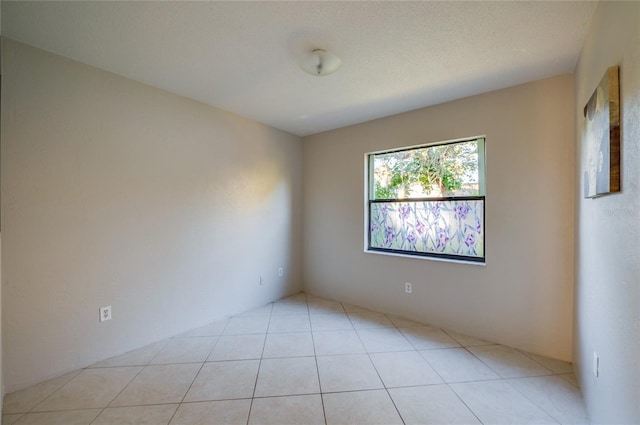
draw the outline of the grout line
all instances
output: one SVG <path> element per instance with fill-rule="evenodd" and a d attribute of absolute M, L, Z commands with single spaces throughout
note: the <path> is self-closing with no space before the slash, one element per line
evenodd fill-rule
<path fill-rule="evenodd" d="M 365 350 L 366 355 L 370 363 L 377 375 L 389 399 L 392 403 L 397 413 L 403 424 L 406 424 L 405 419 L 404 419 L 388 389 L 386 384 L 380 374 L 374 362 L 363 341 L 357 329 L 356 334 L 361 343 Z M 384 317 L 392 323 L 394 327 L 392 328 L 398 330 L 393 323 L 388 318 L 385 314 Z M 413 346 L 410 342 L 408 343 Z M 351 317 L 348 318 L 351 320 Z M 402 332 L 399 333 L 402 335 Z"/>
<path fill-rule="evenodd" d="M 309 396 L 316 395 L 320 395 L 323 393 L 317 392 L 312 392 L 310 393 L 297 393 L 287 394 L 269 395 L 254 397 L 252 398 L 257 400 L 266 399 L 284 398 L 291 397 Z M 248 398 L 244 398 L 246 399 L 241 399 L 244 400 L 248 400 Z M 223 400 L 227 402 L 228 399 Z M 217 401 L 215 400 L 210 400 L 213 401 Z"/>
<path fill-rule="evenodd" d="M 554 371 L 550 368 L 546 366 L 532 356 L 533 353 L 530 353 L 522 350 L 516 349 L 519 352 L 523 354 L 528 358 L 532 360 L 539 365 L 544 368 L 548 370 L 553 374 L 555 375 L 559 375 L 560 373 Z M 570 364 L 572 363 L 568 362 L 566 362 Z"/>
<path fill-rule="evenodd" d="M 147 367 L 154 366 L 164 366 L 178 364 L 189 364 L 200 363 L 198 362 L 179 363 L 157 364 L 152 364 L 153 360 L 155 360 L 160 353 L 166 348 L 170 341 L 177 338 L 173 337 L 171 338 L 167 338 L 160 348 L 156 353 L 149 361 L 146 365 L 142 366 L 142 369 L 135 375 L 133 379 L 128 382 L 125 386 L 108 404 L 94 419 L 91 423 L 95 422 L 95 421 L 106 409 L 110 407 L 113 402 L 121 393 L 125 391 L 128 387 Z M 200 371 L 206 362 L 206 357 L 204 362 L 203 360 L 201 367 L 195 375 L 189 387 L 182 398 L 182 401 L 195 381 Z M 178 402 L 175 410 L 168 423 L 172 420 L 176 413 L 181 403 L 182 402 Z M 217 344 L 219 340 L 219 335 L 215 341 L 207 357 L 213 349 Z M 117 406 L 120 407 L 135 407 L 133 406 Z M 225 329 L 228 324 L 228 319 L 225 325 Z M 166 403 L 169 404 L 176 404 L 174 403 Z"/>
<path fill-rule="evenodd" d="M 468 346 L 461 347 L 470 354 L 484 365 L 493 372 L 501 379 L 505 378 L 495 370 L 487 363 L 483 361 L 483 360 L 470 350 Z"/>
<path fill-rule="evenodd" d="M 308 311 L 311 330 L 310 332 L 311 334 L 313 348 L 314 354 L 314 361 L 316 366 L 316 370 L 318 381 L 318 386 L 320 393 L 320 399 L 322 408 L 324 423 L 327 425 L 326 413 L 322 389 L 322 384 L 320 378 L 319 368 L 318 363 L 318 356 L 316 351 L 314 334 L 313 330 L 313 326 L 311 324 L 311 315 Z"/>
<path fill-rule="evenodd" d="M 188 388 L 185 392 L 181 400 L 178 404 L 171 417 L 168 422 L 169 423 L 172 421 L 183 402 L 186 397 L 186 396 L 191 389 L 194 383 L 197 379 L 205 364 L 206 364 L 206 360 L 204 361 L 200 367 L 194 377 Z"/>
<path fill-rule="evenodd" d="M 85 411 L 101 409 L 103 409 L 99 407 L 83 407 L 85 408 L 66 409 L 50 410 L 46 410 L 34 412 L 35 411 L 27 412 L 5 413 L 2 414 L 4 415 L 23 415 L 30 414 L 51 413 L 66 412 L 81 411 Z"/>
<path fill-rule="evenodd" d="M 462 346 L 466 351 L 492 371 L 499 377 L 499 379 L 487 380 L 482 380 L 459 382 L 455 382 L 454 384 L 470 383 L 477 382 L 500 381 L 504 382 L 508 385 L 513 388 L 526 398 L 541 410 L 555 421 L 558 422 L 555 417 L 550 414 L 544 409 L 508 382 L 508 379 L 519 379 L 536 377 L 540 377 L 551 376 L 549 375 L 544 375 L 528 376 L 508 378 L 504 377 L 495 370 L 487 363 L 470 350 L 469 347 L 473 348 L 474 346 Z M 448 384 L 451 389 L 456 395 L 475 416 L 478 417 L 476 414 L 448 383 Z M 483 345 L 484 347 L 489 345 Z M 493 345 L 498 345 L 496 344 L 490 344 Z"/>
<path fill-rule="evenodd" d="M 2 422 L 2 417 L 5 416 L 12 416 L 16 415 L 19 417 L 12 422 L 14 424 L 18 423 L 22 418 L 28 414 L 29 413 L 11 413 L 7 414 L 3 413 L 4 414 L 0 415 L 0 425 Z"/>
<path fill-rule="evenodd" d="M 254 387 L 247 417 L 247 425 L 248 425 L 251 415 L 252 408 L 258 381 L 262 362 L 266 345 L 266 341 L 268 336 L 268 331 L 271 321 L 271 319 L 275 302 L 271 303 L 271 310 L 269 314 L 269 317 L 266 329 L 264 334 L 265 336 L 263 342 L 262 352 L 259 360 L 258 367 L 254 384 Z"/>
<path fill-rule="evenodd" d="M 543 376 L 535 376 L 523 377 L 507 378 L 503 379 L 504 382 L 524 397 L 559 424 L 562 422 L 554 416 L 551 412 L 547 411 L 544 407 L 540 405 L 517 387 L 513 385 L 510 381 L 529 378 L 541 378 L 548 377 L 548 375 Z"/>
<path fill-rule="evenodd" d="M 111 404 L 129 385 L 134 379 L 135 381 L 136 377 L 148 366 L 142 366 L 139 371 L 135 375 L 111 400 L 105 407 L 103 407 L 96 417 L 90 422 L 90 425 L 95 422 L 95 421 Z"/>
<path fill-rule="evenodd" d="M 425 361 L 434 371 L 440 378 L 450 391 L 456 396 L 478 421 L 481 425 L 483 423 L 479 417 L 451 386 L 452 383 L 447 382 L 437 370 L 428 360 L 419 352 L 420 355 Z M 467 381 L 470 382 L 479 382 L 477 381 Z M 455 382 L 456 385 L 461 382 Z M 462 347 L 462 348 L 466 350 L 466 347 Z M 499 375 L 496 372 L 496 376 L 500 376 Z M 458 347 L 452 347 L 455 348 L 460 348 Z M 498 379 L 502 379 L 501 377 Z"/>
<path fill-rule="evenodd" d="M 462 403 L 469 411 L 475 417 L 476 417 L 479 423 L 483 424 L 482 420 L 480 418 L 476 413 L 465 401 L 451 386 L 451 384 L 447 383 L 445 383 L 449 389 Z"/>
<path fill-rule="evenodd" d="M 50 398 L 56 393 L 61 390 L 67 385 L 74 379 L 84 372 L 88 368 L 81 368 L 78 373 L 76 373 L 73 377 L 53 391 L 48 395 L 40 401 L 37 403 L 26 412 L 23 413 L 28 413 L 32 413 L 36 408 Z"/>
<path fill-rule="evenodd" d="M 30 408 L 23 412 L 6 413 L 2 413 L 6 415 L 9 414 L 26 414 L 31 412 L 38 406 L 53 395 L 54 393 L 58 391 L 81 373 L 84 369 L 80 369 L 73 371 L 69 372 L 57 378 L 53 378 L 49 380 L 42 382 L 44 383 L 48 382 L 52 380 L 58 379 L 68 374 L 70 375 L 73 374 L 68 380 L 62 383 L 38 401 Z M 41 384 L 43 384 L 39 383 L 21 390 L 17 391 L 17 392 L 25 390 Z M 3 403 L 3 400 L 0 400 L 0 403 Z M 1 422 L 1 416 L 0 419 Z"/>
<path fill-rule="evenodd" d="M 198 370 L 189 386 L 185 392 L 181 400 L 178 404 L 171 417 L 167 423 L 168 425 L 172 421 L 180 407 L 184 401 L 187 395 L 200 374 L 209 357 L 217 345 L 220 340 L 220 336 L 217 336 L 215 341 L 209 352 L 205 357 L 203 362 Z M 228 319 L 223 329 L 222 330 L 223 333 L 229 323 Z"/>
<path fill-rule="evenodd" d="M 164 341 L 167 341 L 163 345 L 152 357 L 144 366 L 147 366 L 152 364 L 153 360 L 155 360 L 158 355 L 166 348 L 169 343 L 173 338 L 169 338 Z"/>

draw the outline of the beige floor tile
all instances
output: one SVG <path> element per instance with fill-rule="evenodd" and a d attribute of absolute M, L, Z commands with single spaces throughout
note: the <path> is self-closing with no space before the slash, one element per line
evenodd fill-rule
<path fill-rule="evenodd" d="M 309 314 L 312 315 L 322 314 L 337 313 L 343 313 L 345 312 L 342 306 L 339 302 L 330 300 L 314 300 L 308 302 Z"/>
<path fill-rule="evenodd" d="M 524 352 L 523 353 L 537 362 L 546 368 L 557 374 L 572 373 L 573 371 L 573 367 L 572 363 L 560 360 L 550 358 L 530 353 Z"/>
<path fill-rule="evenodd" d="M 450 386 L 479 419 L 483 424 L 503 424 L 507 425 L 516 424 L 558 424 L 555 420 L 506 382 L 502 380 L 488 381 L 452 384 Z"/>
<path fill-rule="evenodd" d="M 323 394 L 323 399 L 327 425 L 337 425 L 366 424 L 370 425 L 379 424 L 384 425 L 403 424 L 402 420 L 389 396 L 385 390 L 374 390 L 372 391 L 361 391 L 342 393 Z"/>
<path fill-rule="evenodd" d="M 323 331 L 346 330 L 352 330 L 354 329 L 346 313 L 334 313 L 332 314 L 317 314 L 310 316 L 312 331 Z"/>
<path fill-rule="evenodd" d="M 290 301 L 286 302 L 275 302 L 272 312 L 272 316 L 287 315 L 308 315 L 308 307 L 306 301 Z"/>
<path fill-rule="evenodd" d="M 319 393 L 320 391 L 316 361 L 314 357 L 298 357 L 292 358 L 264 359 L 260 366 L 254 397 L 293 395 L 297 395 Z"/>
<path fill-rule="evenodd" d="M 259 360 L 242 360 L 238 361 L 216 362 L 205 363 L 186 396 L 184 401 L 188 402 L 197 401 L 206 401 L 247 398 L 252 398 L 255 387 L 259 364 Z"/>
<path fill-rule="evenodd" d="M 550 371 L 520 352 L 512 348 L 500 345 L 491 345 L 493 346 L 468 347 L 468 350 L 490 367 L 494 371 L 499 375 L 504 378 L 550 375 Z"/>
<path fill-rule="evenodd" d="M 14 425 L 89 425 L 94 418 L 100 413 L 101 409 L 88 409 L 86 410 L 77 410 L 54 412 L 30 413 L 23 416 L 14 423 Z"/>
<path fill-rule="evenodd" d="M 283 298 L 277 301 L 278 302 L 289 302 L 293 301 L 298 302 L 306 302 L 307 300 L 306 294 L 304 292 L 300 292 L 284 298 Z"/>
<path fill-rule="evenodd" d="M 142 367 L 117 367 L 113 368 L 85 369 L 61 388 L 37 406 L 34 411 L 38 412 L 47 411 L 99 408 L 106 407 L 142 369 Z"/>
<path fill-rule="evenodd" d="M 419 352 L 442 378 L 446 383 L 501 379 L 498 375 L 481 361 L 473 355 L 463 348 L 448 348 L 450 349 L 427 350 Z"/>
<path fill-rule="evenodd" d="M 201 363 L 205 361 L 214 347 L 218 337 L 192 337 L 188 338 L 175 338 L 169 341 L 153 359 L 150 364 L 154 365 L 163 364 L 188 363 Z"/>
<path fill-rule="evenodd" d="M 557 375 L 566 381 L 579 388 L 580 386 L 579 382 L 575 373 L 570 373 L 566 374 L 563 374 Z"/>
<path fill-rule="evenodd" d="M 410 351 L 408 352 L 374 353 L 370 355 L 371 359 L 383 382 L 387 388 L 409 386 L 438 384 L 444 382 L 432 368 L 416 351 Z"/>
<path fill-rule="evenodd" d="M 343 309 L 347 312 L 353 312 L 366 311 L 370 311 L 370 309 L 360 306 L 346 303 L 342 303 Z"/>
<path fill-rule="evenodd" d="M 174 403 L 180 403 L 182 399 L 189 388 L 202 364 L 196 363 L 189 363 L 187 364 L 157 365 L 147 366 L 118 396 L 110 405 L 110 407 L 116 407 L 153 404 Z"/>
<path fill-rule="evenodd" d="M 103 411 L 90 425 L 167 425 L 171 419 L 179 404 L 164 404 L 166 405 L 142 406 L 108 408 Z"/>
<path fill-rule="evenodd" d="M 314 294 L 306 293 L 306 298 L 307 302 L 323 300 L 327 299 L 325 298 Z"/>
<path fill-rule="evenodd" d="M 146 366 L 160 351 L 170 340 L 163 340 L 139 349 L 133 350 L 119 356 L 113 357 L 104 361 L 95 364 L 91 367 L 110 367 L 133 366 Z"/>
<path fill-rule="evenodd" d="M 381 329 L 362 329 L 357 331 L 358 334 L 367 352 L 371 353 L 382 352 L 403 351 L 414 350 L 414 348 L 408 341 L 401 332 L 394 328 L 383 328 Z"/>
<path fill-rule="evenodd" d="M 396 327 L 400 328 L 404 328 L 420 326 L 425 326 L 425 324 L 398 316 L 392 315 L 386 315 L 389 319 Z"/>
<path fill-rule="evenodd" d="M 475 416 L 447 385 L 426 386 L 390 389 L 389 393 L 406 425 L 438 425 L 481 424 Z"/>
<path fill-rule="evenodd" d="M 268 304 L 249 310 L 234 316 L 234 317 L 238 317 L 265 316 L 270 316 L 273 308 L 273 303 L 268 303 Z"/>
<path fill-rule="evenodd" d="M 221 336 L 206 361 L 221 361 L 232 360 L 255 359 L 260 359 L 264 348 L 264 342 L 266 338 L 266 334 L 254 334 L 250 335 L 239 335 Z"/>
<path fill-rule="evenodd" d="M 2 416 L 2 420 L 1 424 L 4 425 L 13 425 L 17 420 L 21 418 L 24 414 L 9 414 L 7 415 L 3 414 Z"/>
<path fill-rule="evenodd" d="M 218 336 L 222 334 L 228 323 L 229 319 L 224 319 L 201 327 L 185 333 L 180 336 L 183 337 L 196 337 L 200 336 L 204 337 L 211 336 Z"/>
<path fill-rule="evenodd" d="M 520 378 L 507 380 L 508 383 L 514 387 L 548 414 L 562 424 L 588 424 L 589 422 L 583 401 L 579 389 L 568 382 L 557 376 L 546 376 L 544 377 Z"/>
<path fill-rule="evenodd" d="M 271 317 L 268 330 L 268 333 L 304 332 L 309 332 L 311 328 L 308 314 L 297 315 L 291 315 L 275 316 Z"/>
<path fill-rule="evenodd" d="M 289 357 L 302 356 L 314 356 L 314 347 L 311 332 L 299 332 L 297 333 L 288 333 L 268 334 L 266 340 L 263 354 L 263 358 Z"/>
<path fill-rule="evenodd" d="M 222 335 L 258 334 L 266 333 L 269 321 L 269 316 L 249 316 L 247 317 L 234 317 L 230 319 Z"/>
<path fill-rule="evenodd" d="M 5 414 L 20 413 L 26 413 L 53 393 L 82 371 L 75 371 L 53 379 L 27 388 L 23 390 L 11 393 L 5 396 L 2 412 Z"/>
<path fill-rule="evenodd" d="M 323 407 L 321 397 L 318 393 L 314 395 L 304 395 L 280 397 L 258 398 L 254 399 L 249 420 L 249 425 L 285 425 L 289 424 L 324 425 L 324 420 Z"/>
<path fill-rule="evenodd" d="M 249 414 L 251 403 L 250 399 L 232 400 L 189 403 L 181 404 L 170 424 L 175 425 L 246 425 Z"/>
<path fill-rule="evenodd" d="M 13 425 L 17 420 L 21 418 L 24 414 L 3 414 L 1 424 L 4 425 Z"/>
<path fill-rule="evenodd" d="M 354 312 L 348 314 L 351 321 L 355 329 L 359 330 L 362 329 L 390 328 L 394 328 L 393 324 L 383 313 L 371 312 L 360 311 Z"/>
<path fill-rule="evenodd" d="M 383 385 L 379 377 L 368 356 L 363 354 L 350 354 L 352 355 L 322 356 L 317 357 L 317 361 L 321 387 L 322 392 L 332 392 L 362 390 L 383 388 Z"/>
<path fill-rule="evenodd" d="M 444 331 L 458 343 L 464 347 L 474 346 L 495 345 L 494 343 L 484 340 L 467 335 L 462 334 L 454 331 L 445 329 Z"/>
<path fill-rule="evenodd" d="M 402 328 L 400 330 L 414 347 L 418 350 L 448 348 L 461 346 L 456 341 L 440 329 L 429 326 L 418 327 Z"/>
<path fill-rule="evenodd" d="M 366 351 L 359 338 L 355 330 L 344 330 L 340 331 L 313 332 L 313 337 L 316 355 L 358 354 L 359 353 L 365 353 Z"/>

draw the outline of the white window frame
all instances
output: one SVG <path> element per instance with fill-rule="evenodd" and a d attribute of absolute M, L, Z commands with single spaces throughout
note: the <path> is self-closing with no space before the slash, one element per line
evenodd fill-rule
<path fill-rule="evenodd" d="M 471 137 L 434 142 L 418 145 L 395 148 L 364 153 L 364 238 L 363 242 L 364 252 L 373 254 L 451 262 L 478 265 L 486 265 L 486 241 L 487 237 L 486 226 L 486 135 Z M 470 198 L 481 199 L 483 203 L 483 235 L 484 255 L 480 257 L 475 257 L 459 255 L 443 255 L 435 253 L 405 251 L 397 250 L 385 250 L 370 247 L 371 226 L 370 221 L 371 201 L 370 196 L 374 192 L 373 165 L 373 159 L 375 155 L 430 147 L 471 141 L 478 141 L 478 164 L 479 196 L 470 197 L 462 196 L 447 197 L 447 199 L 466 199 Z M 397 199 L 396 201 L 412 201 L 412 199 Z M 445 199 L 433 197 L 433 200 Z"/>

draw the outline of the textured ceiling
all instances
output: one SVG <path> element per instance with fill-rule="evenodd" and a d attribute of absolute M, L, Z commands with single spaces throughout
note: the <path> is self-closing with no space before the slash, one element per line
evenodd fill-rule
<path fill-rule="evenodd" d="M 299 135 L 311 134 L 555 75 L 573 71 L 596 4 L 592 2 L 484 2 L 314 2 L 188 2 L 182 1 L 140 2 L 83 1 L 67 2 L 1 1 L 2 35 L 232 112 Z M 303 73 L 297 66 L 297 57 L 316 46 L 329 50 L 342 58 L 342 68 L 330 76 L 314 77 Z"/>

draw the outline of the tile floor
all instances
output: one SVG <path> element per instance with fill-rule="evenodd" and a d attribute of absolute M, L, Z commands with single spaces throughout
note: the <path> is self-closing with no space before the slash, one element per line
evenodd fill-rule
<path fill-rule="evenodd" d="M 227 424 L 469 424 L 588 423 L 577 383 L 570 364 L 530 354 L 446 330 L 301 293 L 268 305 L 192 331 L 5 396 L 2 423 L 6 425 L 68 425 L 147 424 L 152 425 Z"/>

